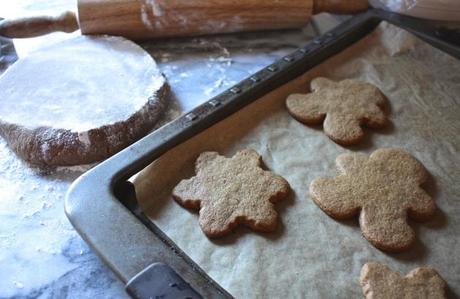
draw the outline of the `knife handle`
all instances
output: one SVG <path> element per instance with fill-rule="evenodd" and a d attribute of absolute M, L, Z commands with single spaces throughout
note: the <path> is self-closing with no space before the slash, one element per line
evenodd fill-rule
<path fill-rule="evenodd" d="M 66 32 L 68 33 L 73 32 L 79 29 L 79 26 L 75 12 L 68 11 L 56 16 L 46 16 L 28 17 L 9 20 L 5 20 L 0 23 L 0 35 L 5 37 L 14 38 L 26 38 L 39 36 L 58 31 Z"/>

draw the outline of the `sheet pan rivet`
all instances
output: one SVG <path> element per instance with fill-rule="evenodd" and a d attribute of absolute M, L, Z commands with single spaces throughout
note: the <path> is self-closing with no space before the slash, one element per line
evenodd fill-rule
<path fill-rule="evenodd" d="M 278 70 L 279 69 L 275 66 L 270 66 L 267 68 L 270 72 L 274 72 Z"/>
<path fill-rule="evenodd" d="M 305 48 L 300 48 L 299 51 L 304 54 L 308 53 L 309 51 L 309 49 Z"/>
<path fill-rule="evenodd" d="M 255 83 L 260 81 L 260 78 L 256 76 L 252 76 L 251 78 L 250 76 L 250 80 Z"/>
<path fill-rule="evenodd" d="M 232 87 L 230 90 L 231 93 L 236 94 L 240 93 L 241 91 L 242 90 L 238 87 Z"/>
<path fill-rule="evenodd" d="M 318 38 L 316 39 L 315 40 L 314 38 L 313 43 L 319 45 L 322 43 L 322 40 Z"/>
<path fill-rule="evenodd" d="M 198 117 L 197 115 L 193 113 L 190 113 L 185 116 L 188 121 L 193 121 L 197 119 Z"/>
<path fill-rule="evenodd" d="M 220 106 L 221 104 L 221 102 L 216 100 L 210 100 L 209 103 L 211 106 L 216 107 Z"/>

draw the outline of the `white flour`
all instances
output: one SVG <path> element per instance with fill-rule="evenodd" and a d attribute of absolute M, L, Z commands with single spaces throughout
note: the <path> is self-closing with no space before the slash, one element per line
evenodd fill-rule
<path fill-rule="evenodd" d="M 125 120 L 141 108 L 152 94 L 164 81 L 154 61 L 142 48 L 127 40 L 116 37 L 89 37 L 81 36 L 43 49 L 23 58 L 6 71 L 0 79 L 0 118 L 4 121 L 34 128 L 42 126 L 67 129 L 77 132 L 85 131 L 109 124 Z M 79 136 L 82 142 L 89 141 L 83 136 Z"/>
<path fill-rule="evenodd" d="M 0 166 L 2 170 L 0 178 L 0 195 L 1 199 L 0 216 L 2 223 L 0 231 L 0 267 L 5 274 L 0 281 L 0 297 L 6 297 L 14 295 L 10 286 L 20 289 L 29 290 L 60 277 L 77 267 L 65 259 L 61 254 L 70 238 L 76 238 L 77 234 L 73 229 L 63 213 L 63 203 L 64 195 L 71 182 L 88 167 L 77 170 L 62 168 L 58 170 L 41 170 L 28 167 L 13 154 L 7 147 L 4 141 L 0 139 Z"/>

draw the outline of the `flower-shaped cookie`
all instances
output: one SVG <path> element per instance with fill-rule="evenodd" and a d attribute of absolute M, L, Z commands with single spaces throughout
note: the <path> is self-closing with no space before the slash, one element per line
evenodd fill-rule
<path fill-rule="evenodd" d="M 428 174 L 422 164 L 403 150 L 393 149 L 379 149 L 369 156 L 357 153 L 339 155 L 336 162 L 340 175 L 333 178 L 320 178 L 313 181 L 310 186 L 310 194 L 317 205 L 330 216 L 337 219 L 346 219 L 360 213 L 359 221 L 363 236 L 376 247 L 382 250 L 395 252 L 404 250 L 410 247 L 415 240 L 415 233 L 407 222 L 407 215 L 416 220 L 426 220 L 432 216 L 436 210 L 436 205 L 430 197 L 420 186 L 428 178 Z"/>
<path fill-rule="evenodd" d="M 329 138 L 338 143 L 344 145 L 348 145 L 355 144 L 361 141 L 364 135 L 361 125 L 365 125 L 372 128 L 378 128 L 382 127 L 387 123 L 387 119 L 381 108 L 386 104 L 386 98 L 377 87 L 369 83 L 349 79 L 338 82 L 334 82 L 325 78 L 317 78 L 311 81 L 311 85 L 312 93 L 306 94 L 293 94 L 288 97 L 286 101 L 287 109 L 294 118 L 303 123 L 313 125 L 323 123 L 324 131 Z"/>
<path fill-rule="evenodd" d="M 447 285 L 440 275 L 434 269 L 427 267 L 420 267 L 413 270 L 403 277 L 398 273 L 394 272 L 385 265 L 375 262 L 369 262 L 364 265 L 361 271 L 360 279 L 360 283 L 362 287 L 364 296 L 368 299 L 442 299 L 446 298 L 445 292 Z"/>
<path fill-rule="evenodd" d="M 261 168 L 261 157 L 253 150 L 247 149 L 238 152 L 231 158 L 222 157 L 215 152 L 205 152 L 200 155 L 195 164 L 196 176 L 182 181 L 173 189 L 173 196 L 179 203 L 188 208 L 199 209 L 199 222 L 202 229 L 208 237 L 219 237 L 228 233 L 239 224 L 244 224 L 257 231 L 271 231 L 275 229 L 277 222 L 277 214 L 272 204 L 283 199 L 288 195 L 290 188 L 286 180 L 270 171 L 266 171 Z"/>

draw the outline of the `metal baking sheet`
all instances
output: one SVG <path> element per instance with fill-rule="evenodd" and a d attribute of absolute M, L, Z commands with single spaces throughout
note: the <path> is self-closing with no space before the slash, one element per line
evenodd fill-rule
<path fill-rule="evenodd" d="M 456 45 L 456 41 L 443 34 L 444 30 L 437 24 L 376 9 L 372 9 L 364 13 L 359 14 L 280 60 L 244 80 L 185 115 L 164 126 L 87 172 L 73 183 L 66 196 L 65 210 L 69 220 L 82 237 L 123 282 L 127 282 L 141 275 L 154 264 L 161 263 L 168 265 L 205 298 L 231 298 L 229 294 L 214 281 L 176 244 L 153 222 L 146 217 L 138 204 L 133 185 L 127 180 L 171 149 L 243 108 L 275 89 L 287 83 L 358 41 L 371 32 L 384 19 L 415 34 L 432 45 L 460 60 L 460 48 Z M 153 292 L 148 297 L 159 295 Z"/>
<path fill-rule="evenodd" d="M 459 180 L 460 120 L 460 61 L 436 49 L 407 32 L 384 22 L 374 32 L 339 54 L 292 81 L 273 91 L 236 113 L 164 154 L 139 174 L 134 181 L 137 198 L 145 214 L 189 256 L 215 280 L 237 298 L 358 298 L 362 295 L 358 280 L 361 265 L 369 261 L 382 261 L 394 269 L 405 273 L 418 266 L 427 265 L 436 268 L 449 284 L 451 295 L 460 294 L 460 259 L 458 255 L 460 224 Z M 429 194 L 435 198 L 439 210 L 434 220 L 421 224 L 409 221 L 419 237 L 413 249 L 401 254 L 386 254 L 372 247 L 361 235 L 357 221 L 338 222 L 330 218 L 313 203 L 307 192 L 310 183 L 315 177 L 335 175 L 335 159 L 339 154 L 349 151 L 370 153 L 381 147 L 394 147 L 406 149 L 423 163 L 433 177 L 425 187 Z M 286 178 L 293 189 L 292 197 L 276 205 L 280 216 L 280 224 L 275 232 L 260 234 L 241 227 L 227 237 L 213 240 L 207 239 L 198 226 L 197 215 L 181 207 L 170 198 L 171 190 L 180 180 L 193 175 L 193 163 L 200 152 L 212 150 L 228 156 L 243 148 L 253 148 L 261 154 L 267 167 Z M 351 78 L 364 80 L 379 86 L 390 102 L 391 125 L 383 130 L 367 130 L 364 142 L 354 147 L 341 147 L 330 140 L 323 134 L 321 126 L 308 128 L 291 118 L 284 107 L 285 98 L 291 93 L 307 92 L 310 80 L 321 75 L 336 80 Z"/>

